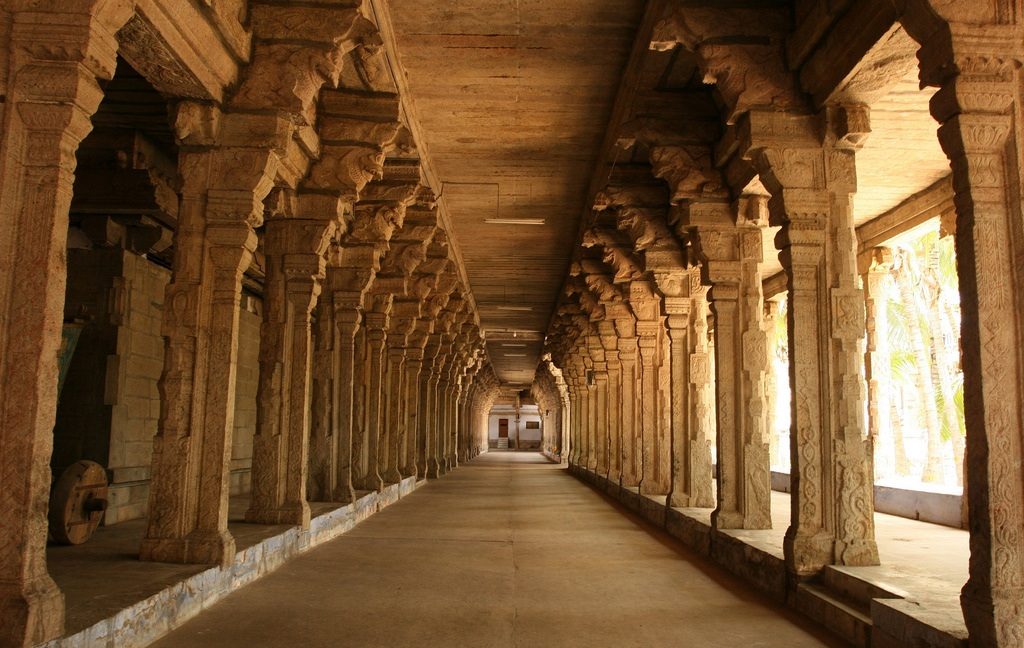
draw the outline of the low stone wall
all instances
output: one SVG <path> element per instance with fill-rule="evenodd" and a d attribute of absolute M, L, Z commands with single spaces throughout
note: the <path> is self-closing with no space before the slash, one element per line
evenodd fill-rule
<path fill-rule="evenodd" d="M 966 528 L 962 512 L 962 496 L 954 494 L 901 488 L 876 484 L 874 488 L 875 511 L 896 516 L 958 528 Z M 771 476 L 772 489 L 779 492 L 791 493 L 790 474 L 772 471 Z"/>
<path fill-rule="evenodd" d="M 294 527 L 238 552 L 233 564 L 227 567 L 214 567 L 198 573 L 76 634 L 46 643 L 44 648 L 90 648 L 96 646 L 139 647 L 148 645 L 236 590 L 270 573 L 290 560 L 314 547 L 334 539 L 353 528 L 360 522 L 411 493 L 427 482 L 410 477 L 397 484 L 390 485 L 380 492 L 366 495 L 353 504 L 343 506 L 312 519 L 309 529 Z"/>

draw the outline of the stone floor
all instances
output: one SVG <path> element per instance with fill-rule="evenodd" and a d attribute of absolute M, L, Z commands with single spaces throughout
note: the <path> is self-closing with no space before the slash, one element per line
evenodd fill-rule
<path fill-rule="evenodd" d="M 107 527 L 101 527 L 87 543 L 79 546 L 50 545 L 47 550 L 48 570 L 66 597 L 66 634 L 71 635 L 115 614 L 119 611 L 206 569 L 204 566 L 146 562 L 138 561 L 138 552 L 145 529 L 145 520 L 134 520 Z M 248 497 L 233 497 L 230 502 L 229 527 L 236 541 L 236 549 L 240 551 L 288 529 L 289 525 L 265 525 L 244 523 L 244 514 L 248 506 Z M 310 506 L 315 517 L 339 506 L 329 503 L 315 503 Z"/>
<path fill-rule="evenodd" d="M 535 453 L 487 454 L 367 520 L 345 535 L 300 556 L 259 581 L 227 597 L 155 644 L 161 647 L 250 646 L 530 646 L 809 646 L 836 645 L 831 637 L 791 611 L 759 595 L 729 575 L 700 560 Z"/>

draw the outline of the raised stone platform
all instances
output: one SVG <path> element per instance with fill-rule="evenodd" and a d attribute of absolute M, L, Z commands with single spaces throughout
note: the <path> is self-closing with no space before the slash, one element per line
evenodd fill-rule
<path fill-rule="evenodd" d="M 749 582 L 753 586 L 818 621 L 854 645 L 887 648 L 919 645 L 966 648 L 967 633 L 959 603 L 959 590 L 967 579 L 968 539 L 967 531 L 879 513 L 875 513 L 876 533 L 883 565 L 874 567 L 829 567 L 813 582 L 792 582 L 786 570 L 782 544 L 790 514 L 790 494 L 772 492 L 773 529 L 756 531 L 736 530 L 715 531 L 711 525 L 711 509 L 667 507 L 665 496 L 641 495 L 636 488 L 625 488 L 588 469 L 570 464 L 571 473 L 655 526 L 660 527 L 690 549 Z"/>
<path fill-rule="evenodd" d="M 270 573 L 292 558 L 345 533 L 370 516 L 413 492 L 426 482 L 409 477 L 378 492 L 363 493 L 355 503 L 339 507 L 328 503 L 312 503 L 313 515 L 309 529 L 281 525 L 259 525 L 233 521 L 229 526 L 238 548 L 234 563 L 227 568 L 140 562 L 135 556 L 144 526 L 142 520 L 100 529 L 90 544 L 78 547 L 51 547 L 48 553 L 52 575 L 66 593 L 68 636 L 44 644 L 48 648 L 84 648 L 104 645 L 125 648 L 148 645 L 237 589 Z M 240 519 L 245 509 L 245 500 L 232 500 L 232 520 Z"/>

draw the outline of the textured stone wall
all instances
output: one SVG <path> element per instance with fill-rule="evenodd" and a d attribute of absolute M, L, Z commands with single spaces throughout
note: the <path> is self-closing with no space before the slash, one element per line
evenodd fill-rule
<path fill-rule="evenodd" d="M 158 384 L 163 364 L 163 341 L 159 331 L 165 288 L 171 275 L 168 270 L 132 253 L 121 251 L 122 276 L 115 278 L 110 294 L 112 323 L 117 325 L 116 353 L 107 360 L 107 398 L 111 406 L 110 425 L 110 448 L 107 466 L 113 480 L 106 523 L 111 524 L 144 516 L 147 505 L 153 437 L 156 433 L 160 410 L 160 396 Z"/>

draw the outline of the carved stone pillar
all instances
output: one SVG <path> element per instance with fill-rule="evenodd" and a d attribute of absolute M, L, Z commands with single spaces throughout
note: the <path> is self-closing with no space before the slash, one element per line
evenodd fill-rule
<path fill-rule="evenodd" d="M 566 383 L 569 393 L 569 444 L 571 448 L 569 452 L 569 463 L 573 466 L 579 466 L 581 453 L 580 424 L 583 417 L 583 408 L 581 400 L 581 388 L 577 365 L 578 359 L 574 357 L 570 359 L 571 364 L 566 369 Z"/>
<path fill-rule="evenodd" d="M 775 300 L 765 300 L 764 309 L 764 326 L 766 334 L 766 345 L 768 352 L 768 361 L 765 377 L 765 402 L 766 422 L 769 444 L 769 467 L 778 465 L 780 450 L 776 433 L 777 425 L 775 414 L 777 406 L 777 391 L 778 387 L 775 369 L 775 362 L 778 346 L 780 342 L 776 330 L 776 321 L 779 316 L 780 304 Z"/>
<path fill-rule="evenodd" d="M 172 281 L 167 287 L 162 331 L 166 341 L 161 390 L 161 418 L 154 446 L 147 529 L 140 551 L 141 560 L 228 565 L 235 557 L 234 541 L 227 529 L 228 479 L 234 411 L 241 277 L 250 263 L 258 241 L 253 228 L 262 221 L 264 197 L 269 193 L 277 164 L 273 155 L 266 150 L 220 148 L 203 152 L 181 151 L 179 165 L 184 183 L 176 239 Z"/>
<path fill-rule="evenodd" d="M 660 354 L 662 327 L 660 319 L 660 301 L 649 281 L 633 281 L 630 287 L 630 303 L 637 318 L 636 328 L 640 358 L 640 395 L 639 399 L 641 431 L 641 469 L 640 492 L 649 495 L 667 495 L 670 489 L 671 467 L 671 448 L 665 436 L 659 412 L 664 396 L 660 393 L 658 375 L 661 362 Z"/>
<path fill-rule="evenodd" d="M 310 406 L 311 332 L 311 314 L 319 296 L 326 263 L 325 254 L 337 218 L 338 204 L 335 200 L 335 218 L 307 219 L 283 215 L 268 219 L 264 244 L 266 259 L 266 282 L 260 352 L 260 374 L 257 398 L 257 427 L 253 442 L 252 493 L 246 521 L 264 524 L 292 524 L 307 528 L 311 513 L 306 498 Z M 319 203 L 299 212 L 315 213 Z"/>
<path fill-rule="evenodd" d="M 592 428 L 591 441 L 593 446 L 592 459 L 588 463 L 588 467 L 595 472 L 602 475 L 607 475 L 607 437 L 608 405 L 607 401 L 608 389 L 608 376 L 606 358 L 600 335 L 596 333 L 599 325 L 595 325 L 593 334 L 588 337 L 588 343 L 593 361 L 593 387 L 591 394 L 593 398 L 592 411 Z"/>
<path fill-rule="evenodd" d="M 64 633 L 64 599 L 46 570 L 47 508 L 51 483 L 50 460 L 57 400 L 57 366 L 65 290 L 68 221 L 78 146 L 92 128 L 90 121 L 104 95 L 95 79 L 113 77 L 117 46 L 114 34 L 128 15 L 118 8 L 71 23 L 54 22 L 50 13 L 21 13 L 3 46 L 11 55 L 5 64 L 9 72 L 3 129 L 0 133 L 0 164 L 5 168 L 0 186 L 0 318 L 0 470 L 6 475 L 0 556 L 0 645 L 36 645 Z"/>
<path fill-rule="evenodd" d="M 385 456 L 383 477 L 387 483 L 399 483 L 403 477 L 401 470 L 404 462 L 403 443 L 407 402 L 405 387 L 405 369 L 407 340 L 414 324 L 414 319 L 404 312 L 401 316 L 393 312 L 388 338 L 386 386 L 383 400 L 385 404 L 384 421 L 384 432 L 386 439 Z M 396 307 L 410 305 L 404 301 L 395 301 Z"/>
<path fill-rule="evenodd" d="M 451 356 L 447 348 L 442 356 L 438 374 L 437 385 L 435 391 L 435 409 L 436 413 L 433 434 L 436 440 L 433 462 L 436 466 L 436 476 L 439 477 L 449 472 L 445 459 L 447 451 L 447 440 L 446 429 L 448 417 L 448 410 L 447 405 L 451 396 L 450 370 Z"/>
<path fill-rule="evenodd" d="M 666 326 L 670 341 L 670 353 L 669 357 L 670 375 L 669 397 L 670 402 L 672 466 L 672 483 L 668 501 L 669 505 L 675 507 L 687 507 L 691 505 L 687 487 L 691 480 L 689 417 L 690 405 L 689 356 L 690 347 L 689 336 L 690 329 L 689 322 L 691 302 L 688 297 L 664 297 L 664 307 L 666 315 Z M 686 285 L 688 289 L 689 282 L 687 277 Z"/>
<path fill-rule="evenodd" d="M 763 257 L 761 225 L 767 225 L 766 198 L 756 197 L 741 198 L 737 210 L 722 202 L 695 203 L 688 207 L 688 224 L 695 228 L 698 250 L 704 261 L 704 273 L 710 286 L 710 306 L 715 318 L 717 422 L 718 437 L 717 446 L 718 505 L 711 518 L 716 528 L 771 529 L 770 473 L 764 380 L 768 364 L 767 340 L 763 325 L 763 298 L 760 269 Z"/>
<path fill-rule="evenodd" d="M 713 508 L 716 504 L 713 483 L 714 479 L 712 467 L 711 444 L 715 434 L 715 408 L 713 404 L 712 374 L 709 348 L 707 287 L 702 285 L 699 268 L 692 268 L 690 272 L 690 285 L 691 310 L 689 320 L 691 329 L 689 336 L 690 348 L 688 377 L 690 382 L 689 432 L 691 436 L 689 454 L 690 466 L 687 489 L 692 507 Z"/>
<path fill-rule="evenodd" d="M 621 432 L 620 436 L 621 466 L 621 483 L 623 487 L 633 488 L 639 485 L 640 478 L 639 459 L 639 439 L 641 427 L 639 420 L 639 396 L 637 388 L 639 381 L 637 370 L 638 341 L 635 335 L 635 321 L 631 318 L 622 318 L 614 321 L 618 339 L 617 344 L 621 366 Z"/>
<path fill-rule="evenodd" d="M 443 420 L 442 397 L 445 386 L 443 379 L 444 368 L 447 361 L 447 354 L 443 347 L 442 335 L 438 335 L 439 352 L 436 357 L 429 382 L 430 402 L 429 406 L 431 415 L 427 422 L 428 427 L 429 447 L 427 455 L 427 477 L 435 479 L 444 474 L 443 462 L 442 458 L 443 454 L 441 429 Z"/>
<path fill-rule="evenodd" d="M 416 324 L 417 331 L 413 334 L 407 354 L 403 391 L 406 399 L 406 410 L 404 443 L 404 463 L 401 470 L 404 477 L 426 475 L 425 470 L 420 469 L 419 464 L 421 432 L 421 422 L 424 416 L 421 398 L 423 381 L 424 349 L 430 324 L 429 320 L 418 320 Z"/>
<path fill-rule="evenodd" d="M 1019 395 L 1024 365 L 1021 315 L 1024 311 L 1020 286 L 1024 285 L 1024 265 L 1020 262 L 1024 241 L 1020 172 L 1024 159 L 1024 143 L 1019 118 L 1022 104 L 1021 70 L 1024 53 L 1019 36 L 1021 15 L 1009 2 L 982 8 L 975 3 L 958 1 L 940 8 L 946 15 L 961 16 L 972 25 L 955 24 L 952 48 L 942 38 L 922 49 L 925 76 L 943 85 L 931 103 L 933 116 L 940 122 L 939 140 L 951 162 L 957 214 L 956 247 L 963 317 L 961 342 L 964 373 L 964 401 L 967 431 L 965 493 L 969 495 L 968 517 L 971 534 L 970 576 L 960 599 L 972 645 L 1016 646 L 1024 639 L 1024 550 L 1020 541 L 1024 530 L 1024 440 L 1024 402 Z M 985 15 L 984 22 L 1016 20 L 1017 24 L 974 26 Z M 955 60 L 949 60 L 947 52 L 955 52 Z"/>
<path fill-rule="evenodd" d="M 421 377 L 420 392 L 421 414 L 419 424 L 420 448 L 418 452 L 418 472 L 428 478 L 437 478 L 436 453 L 436 439 L 435 435 L 437 370 L 436 363 L 439 351 L 439 334 L 435 333 L 430 335 L 424 350 L 424 358 Z"/>
<path fill-rule="evenodd" d="M 595 390 L 596 384 L 593 359 L 587 354 L 583 359 L 584 374 L 583 385 L 583 417 L 581 434 L 582 450 L 581 464 L 588 470 L 593 471 L 596 467 L 596 450 L 595 445 L 596 429 L 596 416 L 595 412 L 596 400 Z"/>
<path fill-rule="evenodd" d="M 356 308 L 357 303 L 335 293 L 333 306 L 334 310 L 335 338 L 333 364 L 336 368 L 336 376 L 333 382 L 333 407 L 331 412 L 332 426 L 335 431 L 336 471 L 331 500 L 344 503 L 353 503 L 356 499 L 353 470 L 356 459 L 353 455 L 354 413 L 354 390 L 355 370 L 357 362 L 355 340 L 363 316 Z"/>
<path fill-rule="evenodd" d="M 386 441 L 383 432 L 383 397 L 386 341 L 392 303 L 391 294 L 377 294 L 372 297 L 374 309 L 364 315 L 366 331 L 366 357 L 367 377 L 364 415 L 365 415 L 363 448 L 366 462 L 364 471 L 360 477 L 358 487 L 364 490 L 379 491 L 384 488 L 384 480 L 380 472 L 381 444 Z"/>
<path fill-rule="evenodd" d="M 885 301 L 885 286 L 891 272 L 892 252 L 889 248 L 877 248 L 872 251 L 868 267 L 862 275 L 865 299 L 867 351 L 865 364 L 868 404 L 868 425 L 870 445 L 869 457 L 872 464 L 871 476 L 874 480 L 874 465 L 879 462 L 886 462 L 894 465 L 895 453 L 894 438 L 891 431 L 889 388 L 891 384 L 891 362 L 889 350 L 888 311 Z M 873 496 L 871 504 L 873 510 Z"/>
<path fill-rule="evenodd" d="M 607 471 L 603 473 L 612 484 L 619 484 L 621 480 L 622 469 L 621 444 L 623 407 L 622 406 L 622 364 L 619 356 L 618 341 L 612 322 L 603 322 L 601 340 L 605 351 L 606 363 L 608 371 L 607 384 L 607 416 L 606 420 L 607 432 Z"/>
<path fill-rule="evenodd" d="M 813 117 L 798 117 L 777 113 L 751 112 L 746 118 L 750 136 L 750 156 L 771 196 L 772 222 L 783 226 L 778 238 L 780 258 L 790 281 L 789 327 L 793 423 L 791 432 L 793 504 L 792 521 L 786 537 L 785 550 L 789 569 L 800 576 L 814 574 L 827 564 L 865 565 L 879 563 L 869 493 L 873 486 L 868 458 L 869 443 L 863 412 L 865 389 L 863 383 L 864 296 L 857 285 L 856 240 L 852 217 L 852 196 L 856 189 L 854 153 L 868 131 L 866 109 L 852 107 Z M 785 142 L 778 138 L 785 131 Z"/>
<path fill-rule="evenodd" d="M 311 396 L 309 462 L 307 482 L 307 498 L 311 501 L 332 501 L 335 493 L 337 473 L 336 468 L 338 436 L 333 424 L 334 410 L 338 406 L 334 399 L 336 392 L 334 382 L 338 378 L 335 362 L 337 355 L 335 351 L 336 338 L 335 315 L 328 282 L 325 282 L 325 290 L 315 307 L 311 361 Z"/>

